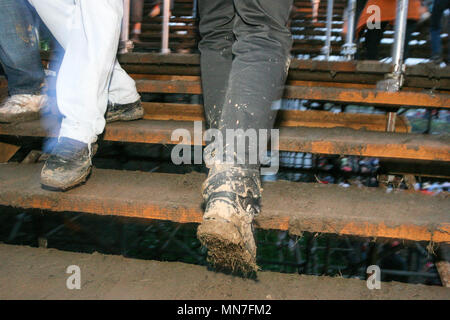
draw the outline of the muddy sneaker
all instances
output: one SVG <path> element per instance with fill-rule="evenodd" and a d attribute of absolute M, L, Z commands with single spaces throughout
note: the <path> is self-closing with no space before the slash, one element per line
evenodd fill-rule
<path fill-rule="evenodd" d="M 223 165 L 216 165 L 211 168 L 207 179 L 203 185 L 203 195 L 206 205 L 203 220 L 197 231 L 197 236 L 200 241 L 208 250 L 208 261 L 218 270 L 229 271 L 247 276 L 257 271 L 258 267 L 256 261 L 256 246 L 253 231 L 253 224 L 254 216 L 258 214 L 260 210 L 261 185 L 259 171 Z"/>
<path fill-rule="evenodd" d="M 140 99 L 135 102 L 128 104 L 115 104 L 108 102 L 107 110 L 105 117 L 107 123 L 118 121 L 128 121 L 135 120 L 143 118 L 144 114 L 144 110 L 141 104 L 141 100 Z"/>
<path fill-rule="evenodd" d="M 32 120 L 39 119 L 41 110 L 47 102 L 47 95 L 18 94 L 10 97 L 3 103 L 0 106 L 0 122 L 12 123 L 21 122 Z"/>
<path fill-rule="evenodd" d="M 94 153 L 93 150 L 95 145 L 90 148 L 87 144 L 69 138 L 61 137 L 52 151 L 48 159 L 47 159 L 41 172 L 41 184 L 45 187 L 49 188 L 53 190 L 64 191 L 82 183 L 86 180 L 91 170 L 92 164 L 91 160 Z"/>

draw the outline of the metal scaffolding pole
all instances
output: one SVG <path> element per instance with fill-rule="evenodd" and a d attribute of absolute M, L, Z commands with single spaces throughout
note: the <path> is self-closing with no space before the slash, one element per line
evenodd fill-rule
<path fill-rule="evenodd" d="M 395 34 L 394 43 L 392 47 L 392 73 L 388 74 L 385 80 L 381 81 L 377 84 L 378 89 L 393 92 L 399 91 L 403 83 L 404 63 L 403 63 L 407 21 L 409 0 L 397 0 L 397 9 L 396 13 Z"/>
<path fill-rule="evenodd" d="M 169 18 L 170 10 L 170 0 L 164 0 L 163 16 L 162 37 L 162 45 L 161 52 L 162 54 L 166 54 L 170 53 L 169 44 L 169 22 L 170 16 Z"/>
<path fill-rule="evenodd" d="M 132 51 L 133 47 L 133 43 L 129 40 L 129 36 L 130 14 L 130 0 L 123 0 L 123 14 L 122 25 L 120 41 L 119 49 L 119 53 L 123 54 Z"/>
<path fill-rule="evenodd" d="M 328 0 L 327 3 L 327 14 L 326 35 L 326 41 L 325 45 L 322 49 L 322 53 L 326 55 L 326 59 L 328 60 L 331 52 L 331 33 L 332 29 L 333 13 L 333 6 L 334 0 Z"/>
<path fill-rule="evenodd" d="M 356 45 L 354 42 L 355 25 L 356 13 L 356 0 L 349 0 L 347 10 L 347 27 L 346 42 L 342 48 L 342 53 L 346 58 L 348 60 L 352 60 L 356 52 Z"/>
<path fill-rule="evenodd" d="M 192 14 L 193 18 L 197 18 L 198 12 L 197 13 L 198 4 L 198 0 L 193 0 L 193 7 Z"/>
<path fill-rule="evenodd" d="M 409 0 L 397 0 L 397 13 L 395 27 L 395 33 L 394 44 L 392 48 L 392 61 L 394 68 L 394 73 L 402 73 L 405 42 L 408 11 Z"/>

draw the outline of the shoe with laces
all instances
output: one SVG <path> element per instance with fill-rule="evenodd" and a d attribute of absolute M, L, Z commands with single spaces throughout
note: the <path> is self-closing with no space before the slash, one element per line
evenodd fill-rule
<path fill-rule="evenodd" d="M 107 123 L 118 121 L 128 121 L 135 120 L 143 118 L 144 114 L 144 110 L 141 104 L 141 100 L 140 99 L 135 102 L 128 104 L 115 104 L 108 102 L 107 110 L 105 117 Z"/>
<path fill-rule="evenodd" d="M 197 236 L 202 244 L 208 248 L 208 260 L 217 270 L 229 271 L 247 276 L 252 274 L 258 270 L 256 259 L 256 245 L 253 230 L 253 220 L 260 210 L 259 204 L 261 189 L 259 170 L 252 170 L 243 168 L 220 165 L 211 168 L 207 179 L 203 185 L 203 195 L 206 205 L 203 220 L 197 231 Z"/>
<path fill-rule="evenodd" d="M 22 94 L 18 94 L 10 97 L 3 103 L 0 106 L 0 122 L 11 123 L 21 122 L 38 119 L 40 117 L 40 113 L 42 109 L 47 103 L 47 95 Z"/>
<path fill-rule="evenodd" d="M 83 183 L 87 178 L 91 171 L 92 163 L 92 159 L 96 145 L 90 146 L 85 143 L 65 137 L 61 137 L 53 149 L 48 159 L 47 159 L 41 172 L 41 183 L 43 186 L 53 190 L 64 191 Z"/>

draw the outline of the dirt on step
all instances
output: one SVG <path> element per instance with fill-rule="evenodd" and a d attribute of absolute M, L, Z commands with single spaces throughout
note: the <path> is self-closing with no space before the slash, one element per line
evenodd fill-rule
<path fill-rule="evenodd" d="M 307 276 L 266 272 L 259 272 L 257 280 L 245 279 L 209 271 L 205 267 L 173 262 L 163 262 L 129 259 L 117 256 L 77 253 L 46 249 L 0 244 L 0 300 L 7 299 L 409 299 L 450 299 L 450 288 L 396 283 L 382 283 L 380 290 L 368 290 L 365 280 Z M 66 281 L 72 275 L 65 272 L 70 265 L 79 266 L 81 273 L 81 290 L 69 290 L 66 286 Z"/>

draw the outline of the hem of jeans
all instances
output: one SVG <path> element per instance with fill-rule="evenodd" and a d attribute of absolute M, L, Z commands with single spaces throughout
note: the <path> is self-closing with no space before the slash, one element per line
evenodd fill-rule
<path fill-rule="evenodd" d="M 32 95 L 43 95 L 42 90 L 43 89 L 39 88 L 35 90 L 25 89 L 9 89 L 8 91 L 10 96 L 17 95 L 27 94 Z"/>

